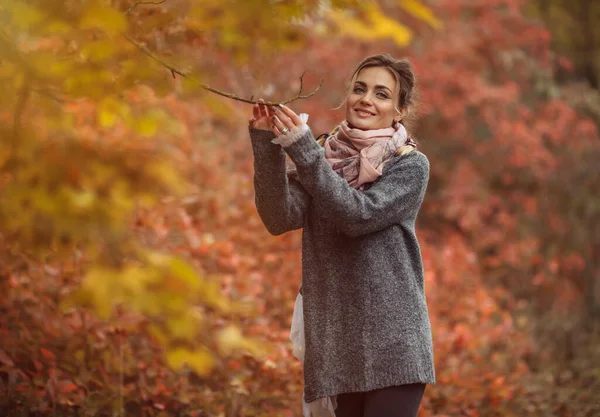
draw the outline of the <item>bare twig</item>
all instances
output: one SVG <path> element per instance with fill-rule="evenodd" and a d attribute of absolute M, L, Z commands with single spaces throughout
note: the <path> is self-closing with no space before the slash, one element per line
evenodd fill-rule
<path fill-rule="evenodd" d="M 213 93 L 235 100 L 251 104 L 258 104 L 258 101 L 253 100 L 253 96 L 249 99 L 243 98 L 231 93 L 224 92 L 214 88 L 204 83 L 176 68 L 166 62 L 151 51 L 144 45 L 140 43 L 127 34 L 123 35 L 134 45 L 149 57 L 157 62 L 169 70 L 174 77 L 176 74 L 180 76 L 196 83 L 202 88 Z M 323 83 L 323 79 L 313 91 L 305 95 L 302 95 L 303 87 L 303 78 L 306 72 L 300 77 L 300 87 L 298 92 L 295 97 L 284 101 L 276 102 L 267 102 L 261 103 L 269 106 L 273 106 L 290 103 L 299 99 L 306 99 L 314 95 L 319 90 Z"/>
<path fill-rule="evenodd" d="M 258 101 L 254 100 L 254 95 L 249 99 L 242 98 L 234 94 L 221 91 L 214 88 L 200 81 L 169 64 L 152 52 L 144 45 L 137 41 L 126 33 L 124 36 L 134 45 L 146 55 L 160 64 L 171 72 L 173 78 L 176 78 L 176 74 L 182 77 L 194 82 L 204 89 L 221 96 L 235 100 L 251 104 L 258 104 Z M 314 95 L 319 90 L 322 85 L 324 80 L 322 79 L 318 86 L 311 92 L 305 95 L 302 95 L 303 85 L 303 78 L 306 72 L 300 77 L 300 87 L 296 96 L 288 100 L 277 102 L 267 102 L 261 103 L 269 106 L 273 106 L 290 103 L 299 99 L 306 99 Z M 130 13 L 133 9 L 139 5 L 156 5 L 164 3 L 166 0 L 156 2 L 144 1 L 135 3 L 126 10 L 126 14 Z"/>
<path fill-rule="evenodd" d="M 125 13 L 127 14 L 129 13 L 139 5 L 159 5 L 165 3 L 166 0 L 162 0 L 162 1 L 153 2 L 149 1 L 145 1 L 139 2 L 133 4 L 127 9 Z"/>
<path fill-rule="evenodd" d="M 57 95 L 52 91 L 48 88 L 40 87 L 36 87 L 38 88 L 33 88 L 30 90 L 34 93 L 35 93 L 39 94 L 53 100 L 59 104 L 65 104 L 66 101 L 62 98 Z"/>

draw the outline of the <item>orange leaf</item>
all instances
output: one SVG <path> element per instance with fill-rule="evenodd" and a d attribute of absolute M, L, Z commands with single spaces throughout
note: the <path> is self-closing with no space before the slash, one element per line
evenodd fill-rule
<path fill-rule="evenodd" d="M 47 349 L 43 348 L 41 348 L 40 351 L 43 357 L 44 357 L 48 359 L 54 360 L 56 359 L 54 353 L 51 351 Z"/>
<path fill-rule="evenodd" d="M 66 393 L 74 391 L 78 389 L 78 387 L 76 384 L 72 383 L 68 383 L 60 388 L 63 393 Z"/>

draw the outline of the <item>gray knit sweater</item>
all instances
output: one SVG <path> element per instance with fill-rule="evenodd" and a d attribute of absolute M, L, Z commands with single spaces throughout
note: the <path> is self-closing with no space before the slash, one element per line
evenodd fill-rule
<path fill-rule="evenodd" d="M 415 220 L 424 196 L 429 176 L 429 162 L 425 155 L 417 151 L 395 157 L 385 165 L 382 176 L 359 192 L 331 169 L 324 156 L 324 149 L 317 144 L 310 131 L 285 149 L 271 142 L 275 135 L 268 131 L 250 129 L 254 158 L 255 203 L 259 214 L 268 231 L 275 236 L 302 227 L 302 288 L 306 346 L 304 368 L 305 402 L 348 392 L 363 392 L 390 386 L 413 383 L 435 383 L 431 328 L 426 304 L 422 259 L 415 231 Z M 288 179 L 285 173 L 285 152 L 297 166 L 299 181 Z"/>

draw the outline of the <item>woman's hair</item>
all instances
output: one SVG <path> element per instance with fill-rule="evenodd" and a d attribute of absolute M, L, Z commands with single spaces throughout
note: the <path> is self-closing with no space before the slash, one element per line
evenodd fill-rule
<path fill-rule="evenodd" d="M 400 122 L 407 128 L 412 120 L 414 112 L 412 111 L 416 105 L 417 99 L 416 79 L 411 62 L 407 59 L 397 59 L 393 57 L 388 53 L 382 53 L 364 58 L 357 66 L 350 76 L 345 97 L 338 109 L 344 104 L 351 93 L 355 82 L 361 70 L 371 67 L 379 67 L 386 68 L 393 75 L 396 80 L 395 105 L 397 111 L 404 107 L 407 111 L 406 115 Z M 396 153 L 398 155 L 404 155 L 415 149 L 411 146 L 407 145 L 399 148 Z M 324 137 L 319 139 L 319 143 L 323 145 L 326 138 Z M 339 126 L 331 133 L 334 134 L 338 130 Z"/>

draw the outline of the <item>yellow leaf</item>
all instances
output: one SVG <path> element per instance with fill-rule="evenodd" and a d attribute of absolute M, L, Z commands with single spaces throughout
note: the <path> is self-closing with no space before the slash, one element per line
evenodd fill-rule
<path fill-rule="evenodd" d="M 164 345 L 168 342 L 168 338 L 167 337 L 162 330 L 162 329 L 154 324 L 148 324 L 147 329 L 148 333 L 162 344 Z M 173 368 L 177 368 L 176 367 L 170 364 Z"/>
<path fill-rule="evenodd" d="M 91 207 L 97 201 L 95 193 L 89 190 L 79 192 L 72 192 L 70 193 L 72 205 L 76 207 L 82 209 L 86 209 Z"/>
<path fill-rule="evenodd" d="M 39 52 L 30 55 L 31 65 L 35 68 L 37 72 L 45 77 L 50 76 L 63 76 L 71 72 L 72 72 L 73 64 L 67 60 L 58 58 L 55 54 L 48 52 Z"/>
<path fill-rule="evenodd" d="M 77 361 L 82 362 L 85 358 L 85 351 L 82 349 L 78 349 L 80 350 L 75 351 L 74 356 Z"/>
<path fill-rule="evenodd" d="M 98 109 L 98 122 L 102 128 L 110 128 L 115 125 L 119 117 L 128 120 L 132 112 L 127 104 L 113 97 L 105 97 L 100 103 Z"/>
<path fill-rule="evenodd" d="M 215 362 L 213 355 L 205 349 L 198 349 L 193 351 L 183 348 L 177 348 L 167 352 L 167 361 L 169 365 L 176 370 L 180 369 L 187 364 L 199 375 L 206 375 L 211 371 L 214 366 Z"/>
<path fill-rule="evenodd" d="M 100 267 L 92 267 L 85 276 L 80 291 L 80 297 L 89 299 L 95 308 L 96 313 L 103 319 L 108 319 L 112 313 L 113 306 L 120 301 L 120 298 L 114 290 L 114 286 L 116 273 L 112 270 Z"/>
<path fill-rule="evenodd" d="M 119 12 L 113 8 L 98 1 L 96 1 L 87 9 L 80 22 L 80 27 L 84 29 L 98 29 L 103 30 L 110 35 L 114 35 L 125 32 L 127 29 L 127 22 L 124 14 Z"/>
<path fill-rule="evenodd" d="M 156 251 L 148 250 L 144 249 L 140 249 L 140 254 L 142 254 L 151 265 L 158 267 L 164 267 L 168 265 L 171 261 L 172 256 Z"/>
<path fill-rule="evenodd" d="M 218 332 L 217 339 L 219 347 L 225 355 L 227 355 L 239 350 L 245 351 L 256 356 L 260 356 L 264 354 L 265 350 L 258 341 L 251 340 L 243 336 L 240 330 L 236 326 L 230 325 Z"/>
<path fill-rule="evenodd" d="M 105 40 L 103 39 L 88 43 L 83 46 L 81 51 L 82 55 L 91 61 L 96 62 L 100 62 L 105 60 L 110 57 L 114 56 L 117 51 L 117 46 L 113 40 Z"/>
<path fill-rule="evenodd" d="M 49 22 L 45 30 L 49 33 L 59 34 L 63 35 L 70 31 L 73 28 L 64 22 L 56 20 Z"/>
<path fill-rule="evenodd" d="M 182 280 L 187 284 L 188 290 L 197 290 L 200 286 L 200 278 L 192 266 L 188 263 L 182 260 L 177 258 L 173 258 L 170 264 L 171 270 Z"/>
<path fill-rule="evenodd" d="M 390 18 L 384 15 L 379 8 L 374 5 L 365 10 L 366 21 L 362 21 L 349 15 L 347 13 L 337 10 L 333 10 L 328 13 L 328 17 L 338 26 L 341 33 L 351 37 L 367 40 L 391 38 L 397 44 L 401 46 L 406 46 L 412 40 L 412 32 L 409 28 Z"/>
<path fill-rule="evenodd" d="M 131 293 L 138 294 L 142 292 L 148 276 L 149 276 L 146 269 L 134 266 L 130 266 L 123 270 L 120 274 L 120 279 L 117 281 L 118 285 L 117 290 L 126 290 Z"/>
<path fill-rule="evenodd" d="M 120 179 L 115 181 L 110 190 L 110 199 L 113 209 L 111 212 L 112 217 L 117 219 L 120 223 L 123 219 L 134 206 L 134 202 L 129 185 L 126 181 Z M 121 223 L 120 226 L 124 226 Z"/>
<path fill-rule="evenodd" d="M 152 118 L 144 117 L 137 120 L 136 129 L 141 135 L 146 136 L 152 136 L 156 134 L 158 130 L 159 125 L 158 121 Z"/>
<path fill-rule="evenodd" d="M 156 162 L 148 165 L 147 172 L 149 174 L 156 178 L 158 184 L 169 187 L 170 191 L 176 195 L 182 195 L 189 186 L 174 168 L 167 163 Z"/>
<path fill-rule="evenodd" d="M 159 109 L 153 109 L 138 119 L 136 125 L 136 129 L 141 135 L 146 136 L 154 136 L 158 131 L 159 127 L 167 122 L 169 118 L 165 112 Z"/>
<path fill-rule="evenodd" d="M 192 316 L 183 316 L 185 317 L 173 318 L 167 320 L 167 325 L 173 337 L 177 339 L 182 339 L 193 340 L 197 334 L 199 327 L 199 322 Z"/>
<path fill-rule="evenodd" d="M 232 302 L 223 295 L 221 291 L 221 286 L 216 280 L 209 278 L 205 278 L 202 282 L 202 286 L 200 294 L 203 302 L 208 305 L 224 313 L 230 313 L 233 311 L 232 306 Z"/>
<path fill-rule="evenodd" d="M 105 109 L 99 108 L 98 111 L 98 122 L 102 128 L 109 128 L 113 127 L 116 123 L 117 119 L 117 115 L 114 113 Z"/>
<path fill-rule="evenodd" d="M 38 23 L 42 20 L 44 16 L 40 10 L 25 3 L 21 1 L 14 1 L 7 4 L 8 9 L 12 11 L 12 19 L 14 23 L 18 26 L 22 28 L 28 28 Z"/>
<path fill-rule="evenodd" d="M 431 26 L 438 29 L 442 27 L 443 25 L 442 21 L 436 17 L 430 9 L 419 1 L 417 0 L 399 0 L 399 4 L 403 9 L 417 18 L 427 23 Z"/>
<path fill-rule="evenodd" d="M 229 354 L 243 346 L 243 337 L 238 327 L 231 325 L 220 331 L 217 337 L 217 341 L 220 348 L 225 355 Z"/>

